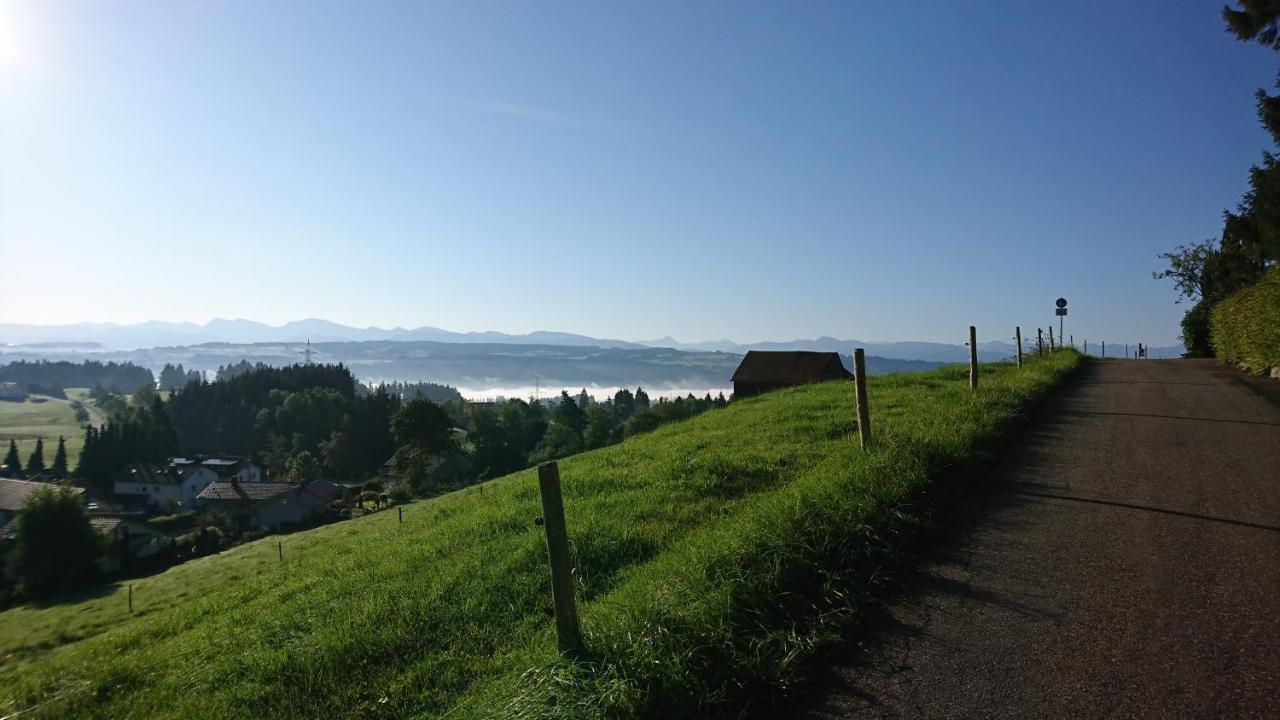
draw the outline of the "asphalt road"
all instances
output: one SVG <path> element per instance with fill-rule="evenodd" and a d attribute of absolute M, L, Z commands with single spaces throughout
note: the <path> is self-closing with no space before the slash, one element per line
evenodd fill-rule
<path fill-rule="evenodd" d="M 1091 362 L 1072 383 L 1045 406 L 991 479 L 980 488 L 918 579 L 826 677 L 819 678 L 782 716 L 798 719 L 894 717 L 1170 717 L 1175 718 L 1280 717 L 1280 383 L 1246 377 L 1210 361 L 1115 361 Z"/>

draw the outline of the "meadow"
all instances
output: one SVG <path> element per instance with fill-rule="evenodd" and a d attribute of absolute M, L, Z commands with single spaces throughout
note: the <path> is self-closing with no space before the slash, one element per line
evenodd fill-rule
<path fill-rule="evenodd" d="M 83 444 L 84 426 L 77 422 L 71 400 L 79 400 L 88 406 L 92 405 L 85 388 L 68 388 L 65 399 L 42 395 L 29 395 L 22 402 L 0 400 L 0 442 L 6 451 L 10 439 L 16 440 L 21 462 L 25 464 L 35 447 L 37 437 L 44 439 L 46 467 L 52 463 L 59 436 L 65 436 L 69 468 L 75 468 Z"/>
<path fill-rule="evenodd" d="M 24 717 L 520 717 L 672 717 L 733 712 L 767 703 L 805 676 L 813 660 L 856 623 L 939 498 L 959 489 L 989 465 L 1037 399 L 1068 376 L 1081 359 L 1069 351 L 1030 361 L 1022 371 L 1009 364 L 983 365 L 977 396 L 969 394 L 964 367 L 869 379 L 874 439 L 870 452 L 858 450 L 851 383 L 837 382 L 790 389 L 744 400 L 622 443 L 560 461 L 586 653 L 575 661 L 557 656 L 551 623 L 549 585 L 535 472 L 525 471 L 442 497 L 404 505 L 403 524 L 394 510 L 279 538 L 268 538 L 184 564 L 133 583 L 134 612 L 129 613 L 124 583 L 57 604 L 14 608 L 0 614 L 0 715 L 31 709 Z"/>

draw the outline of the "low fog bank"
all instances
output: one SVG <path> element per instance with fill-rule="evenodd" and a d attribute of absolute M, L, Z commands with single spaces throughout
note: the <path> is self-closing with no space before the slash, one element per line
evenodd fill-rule
<path fill-rule="evenodd" d="M 685 397 L 691 394 L 699 398 L 705 397 L 709 393 L 713 398 L 722 392 L 727 399 L 732 393 L 731 385 L 708 387 L 704 385 L 628 386 L 586 384 L 570 386 L 552 385 L 492 386 L 472 387 L 462 386 L 457 388 L 466 400 L 474 402 L 508 399 L 551 398 L 557 397 L 564 391 L 575 397 L 584 390 L 597 402 L 612 398 L 620 389 L 627 389 L 634 393 L 640 386 L 651 399 Z"/>

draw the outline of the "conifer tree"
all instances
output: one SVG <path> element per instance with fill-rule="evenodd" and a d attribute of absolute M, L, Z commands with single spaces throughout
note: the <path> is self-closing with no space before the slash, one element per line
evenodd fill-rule
<path fill-rule="evenodd" d="M 52 466 L 52 469 L 56 476 L 61 478 L 67 476 L 67 456 L 64 437 L 60 435 Z"/>
<path fill-rule="evenodd" d="M 21 472 L 21 465 L 15 440 L 11 439 L 9 449 L 4 461 L 3 468 L 10 476 L 18 476 Z"/>
<path fill-rule="evenodd" d="M 96 456 L 96 451 L 95 444 L 97 432 L 94 427 L 90 426 L 85 428 L 85 435 L 80 457 L 76 469 L 76 474 L 84 478 L 95 479 L 95 474 L 93 471 L 93 460 Z"/>
<path fill-rule="evenodd" d="M 43 439 L 38 437 L 35 448 L 30 456 L 26 466 L 26 473 L 29 475 L 34 475 L 45 471 L 46 468 L 44 458 Z"/>

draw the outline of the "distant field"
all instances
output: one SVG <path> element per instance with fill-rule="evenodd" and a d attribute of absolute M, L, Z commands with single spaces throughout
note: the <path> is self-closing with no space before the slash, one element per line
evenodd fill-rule
<path fill-rule="evenodd" d="M 1029 362 L 1022 372 L 1007 364 L 983 366 L 979 393 L 969 395 L 965 367 L 869 379 L 875 446 L 867 453 L 858 451 L 850 384 L 836 381 L 756 397 L 560 463 L 587 655 L 583 664 L 558 659 L 547 610 L 550 605 L 543 535 L 532 519 L 541 512 L 534 472 L 526 471 L 432 500 L 406 505 L 402 526 L 394 510 L 279 538 L 267 538 L 133 582 L 135 612 L 130 616 L 123 582 L 73 601 L 0 612 L 0 715 L 35 708 L 27 717 L 307 718 L 312 717 L 673 717 L 737 708 L 752 694 L 787 686 L 803 675 L 806 662 L 852 618 L 894 559 L 900 534 L 923 514 L 928 498 L 987 464 L 1031 403 L 1075 368 L 1080 356 L 1068 351 Z"/>
<path fill-rule="evenodd" d="M 83 444 L 84 427 L 77 422 L 70 400 L 35 395 L 27 397 L 23 402 L 0 401 L 0 441 L 3 445 L 0 453 L 7 452 L 9 439 L 17 440 L 21 461 L 25 464 L 36 443 L 37 438 L 44 438 L 46 466 L 52 463 L 59 435 L 65 436 L 68 455 L 68 467 L 73 469 L 78 461 Z M 68 398 L 83 400 L 92 409 L 87 390 L 82 388 L 67 389 Z"/>

